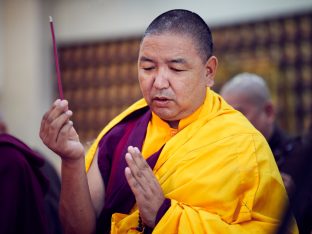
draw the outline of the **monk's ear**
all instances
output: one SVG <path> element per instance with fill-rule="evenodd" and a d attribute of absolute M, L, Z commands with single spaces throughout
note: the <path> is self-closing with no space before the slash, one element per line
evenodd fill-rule
<path fill-rule="evenodd" d="M 208 87 L 212 87 L 214 83 L 214 79 L 216 74 L 218 63 L 218 61 L 216 57 L 215 56 L 211 56 L 207 61 L 205 66 L 206 70 L 205 79 L 206 77 L 206 86 Z"/>
<path fill-rule="evenodd" d="M 275 109 L 274 105 L 272 101 L 269 101 L 265 104 L 264 109 L 264 110 L 268 120 L 272 123 L 274 122 L 275 118 Z"/>

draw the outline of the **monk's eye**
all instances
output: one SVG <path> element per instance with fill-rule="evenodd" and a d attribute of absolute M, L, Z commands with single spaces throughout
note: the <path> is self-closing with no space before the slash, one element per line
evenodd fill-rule
<path fill-rule="evenodd" d="M 149 66 L 151 67 L 143 67 L 142 69 L 146 71 L 150 71 L 156 68 L 153 66 Z"/>
<path fill-rule="evenodd" d="M 182 72 L 186 70 L 183 69 L 171 67 L 170 69 L 175 72 Z"/>

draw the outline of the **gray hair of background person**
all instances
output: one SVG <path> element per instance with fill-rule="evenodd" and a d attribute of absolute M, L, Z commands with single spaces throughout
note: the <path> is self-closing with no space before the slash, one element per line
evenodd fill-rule
<path fill-rule="evenodd" d="M 220 91 L 220 95 L 221 94 L 236 92 L 243 93 L 248 96 L 250 102 L 259 105 L 264 103 L 271 99 L 269 90 L 267 85 L 264 79 L 261 77 L 255 74 L 251 73 L 240 73 L 235 76 L 230 80 L 224 84 Z"/>

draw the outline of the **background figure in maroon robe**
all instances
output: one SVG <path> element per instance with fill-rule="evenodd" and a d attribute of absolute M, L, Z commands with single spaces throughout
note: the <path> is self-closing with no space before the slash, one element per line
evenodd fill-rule
<path fill-rule="evenodd" d="M 0 233 L 30 233 L 43 233 L 41 234 L 49 233 L 48 225 L 48 221 L 45 210 L 44 203 L 44 195 L 47 191 L 48 187 L 48 182 L 40 170 L 40 168 L 45 162 L 29 148 L 19 140 L 7 134 L 1 134 L 0 137 L 0 199 Z"/>
<path fill-rule="evenodd" d="M 36 152 L 28 147 L 27 145 L 18 139 L 6 133 L 6 126 L 0 117 L 0 234 L 16 233 L 21 234 L 54 234 L 61 233 L 61 228 L 58 216 L 58 205 L 60 189 L 60 181 L 54 168 Z"/>

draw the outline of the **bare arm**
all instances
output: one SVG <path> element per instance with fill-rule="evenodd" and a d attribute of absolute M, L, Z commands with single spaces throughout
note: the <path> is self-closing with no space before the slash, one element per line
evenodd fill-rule
<path fill-rule="evenodd" d="M 96 226 L 96 214 L 92 202 L 89 190 L 84 164 L 84 157 L 83 159 L 71 162 L 62 161 L 62 186 L 60 200 L 60 217 L 65 234 L 66 233 L 94 233 Z"/>
<path fill-rule="evenodd" d="M 97 218 L 100 214 L 103 208 L 104 204 L 105 195 L 104 182 L 100 173 L 98 165 L 98 151 L 97 151 L 90 168 L 87 174 L 89 187 L 92 201 Z"/>
<path fill-rule="evenodd" d="M 60 203 L 60 217 L 65 233 L 81 233 L 85 234 L 90 233 L 94 233 L 96 228 L 96 213 L 99 213 L 95 209 L 93 203 L 99 204 L 93 194 L 98 194 L 99 198 L 101 194 L 104 196 L 104 188 L 103 183 L 99 185 L 100 190 L 94 189 L 94 183 L 91 183 L 92 190 L 91 188 L 92 196 L 90 193 L 87 176 L 85 170 L 84 149 L 74 128 L 72 123 L 69 119 L 73 113 L 68 110 L 68 102 L 64 100 L 63 101 L 57 100 L 50 109 L 44 116 L 41 123 L 40 136 L 43 142 L 53 151 L 61 157 L 62 161 L 62 185 Z M 97 171 L 93 169 L 89 179 L 92 180 L 93 177 L 98 178 Z M 97 163 L 97 159 L 93 161 Z"/>

